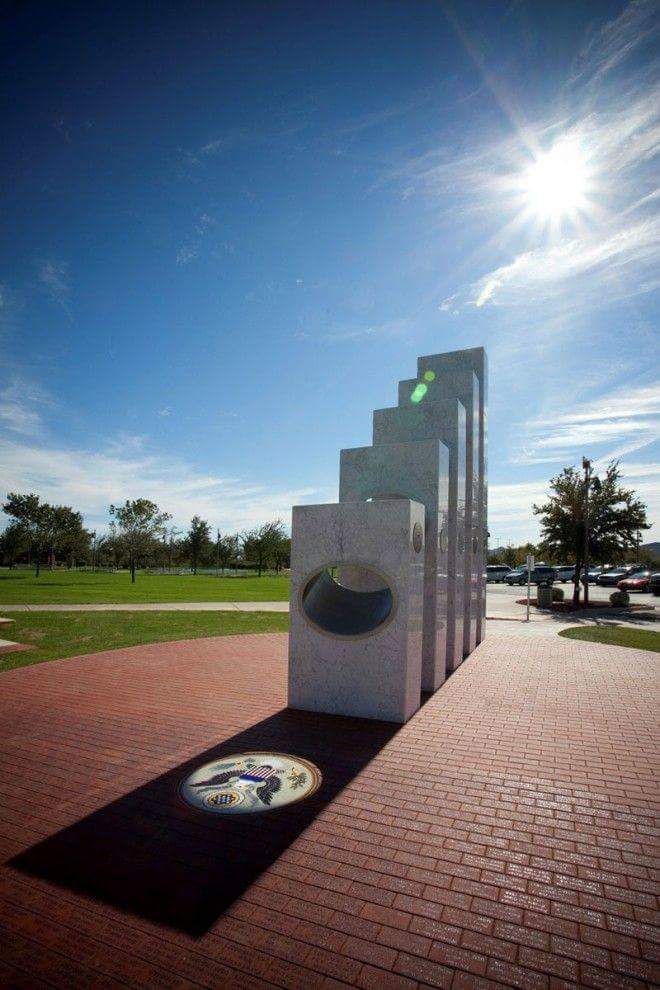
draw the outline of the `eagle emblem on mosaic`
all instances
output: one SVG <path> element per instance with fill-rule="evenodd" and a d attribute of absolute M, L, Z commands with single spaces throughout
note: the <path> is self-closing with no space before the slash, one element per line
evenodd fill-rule
<path fill-rule="evenodd" d="M 181 796 L 190 805 L 202 811 L 223 814 L 239 814 L 269 810 L 298 801 L 312 794 L 320 786 L 321 774 L 317 767 L 302 758 L 276 753 L 259 752 L 233 755 L 203 765 L 191 773 L 183 782 L 180 789 Z"/>

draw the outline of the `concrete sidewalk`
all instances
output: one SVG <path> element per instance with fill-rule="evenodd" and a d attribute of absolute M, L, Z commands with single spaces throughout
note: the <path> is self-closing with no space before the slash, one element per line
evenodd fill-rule
<path fill-rule="evenodd" d="M 563 629 L 580 625 L 622 625 L 630 628 L 657 629 L 657 620 L 641 614 L 626 615 L 622 613 L 590 614 L 587 618 L 583 613 L 565 614 L 539 612 L 532 607 L 529 622 L 524 621 L 526 612 L 524 606 L 514 605 L 493 600 L 493 610 L 489 607 L 488 624 L 488 635 L 511 636 L 531 636 L 554 637 Z M 42 604 L 20 604 L 0 605 L 0 612 L 162 612 L 177 611 L 197 612 L 202 611 L 233 612 L 274 612 L 285 613 L 289 611 L 289 601 L 271 601 L 217 602 L 130 603 Z"/>
<path fill-rule="evenodd" d="M 159 603 L 97 603 L 75 604 L 20 604 L 0 605 L 0 612 L 59 612 L 82 611 L 87 612 L 102 611 L 197 611 L 288 612 L 289 608 L 288 601 L 265 602 L 259 601 L 228 602 L 181 602 Z"/>

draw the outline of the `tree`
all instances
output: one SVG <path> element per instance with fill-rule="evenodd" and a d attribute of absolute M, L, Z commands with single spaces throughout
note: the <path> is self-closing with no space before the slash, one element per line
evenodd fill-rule
<path fill-rule="evenodd" d="M 58 552 L 67 557 L 72 565 L 77 558 L 85 558 L 89 552 L 92 534 L 83 527 L 82 514 L 67 506 L 48 506 L 50 523 L 48 555 L 50 569 L 56 565 L 56 556 Z"/>
<path fill-rule="evenodd" d="M 262 571 L 269 561 L 274 560 L 278 548 L 286 537 L 283 524 L 280 519 L 274 522 L 267 523 L 260 527 L 242 534 L 241 539 L 245 559 L 256 564 L 258 569 L 258 576 L 261 577 Z"/>
<path fill-rule="evenodd" d="M 137 560 L 152 550 L 154 541 L 162 537 L 166 523 L 171 517 L 168 513 L 162 512 L 156 504 L 144 498 L 128 500 L 121 506 L 111 505 L 109 511 L 114 520 L 111 524 L 112 537 L 119 539 L 129 556 L 131 583 L 135 583 Z"/>
<path fill-rule="evenodd" d="M 15 560 L 29 548 L 29 536 L 24 524 L 17 522 L 11 522 L 0 535 L 0 551 L 7 562 L 10 569 L 13 568 Z"/>
<path fill-rule="evenodd" d="M 515 547 L 510 544 L 496 552 L 492 552 L 488 554 L 488 563 L 493 565 L 502 564 L 514 568 L 526 563 L 528 554 L 536 555 L 537 551 L 533 544 L 528 543 L 523 545 Z"/>
<path fill-rule="evenodd" d="M 98 535 L 96 531 L 90 533 L 90 542 L 89 549 L 91 560 L 92 570 L 95 572 L 100 563 L 100 559 L 101 551 L 108 546 L 108 539 L 106 535 L 102 534 Z"/>
<path fill-rule="evenodd" d="M 283 533 L 274 545 L 272 557 L 276 572 L 279 573 L 283 567 L 287 567 L 290 565 L 291 547 L 291 538 L 287 536 Z"/>
<path fill-rule="evenodd" d="M 646 507 L 632 490 L 624 489 L 619 485 L 620 473 L 617 462 L 613 461 L 608 466 L 602 479 L 597 474 L 592 474 L 589 487 L 588 530 L 588 546 L 589 560 L 607 560 L 619 553 L 638 546 L 638 531 L 650 528 L 646 515 Z M 540 517 L 542 532 L 541 550 L 575 561 L 575 573 L 573 603 L 577 608 L 580 598 L 580 579 L 585 547 L 585 481 L 575 467 L 569 467 L 550 482 L 551 493 L 544 505 L 533 505 L 533 512 Z"/>
<path fill-rule="evenodd" d="M 180 530 L 173 526 L 164 530 L 163 541 L 167 559 L 168 572 L 172 570 L 173 557 L 175 549 L 177 545 L 177 538 L 180 534 Z"/>
<path fill-rule="evenodd" d="M 210 547 L 210 528 L 208 523 L 196 515 L 191 521 L 191 525 L 186 538 L 186 546 L 190 555 L 191 568 L 194 574 L 196 574 L 199 560 Z"/>
<path fill-rule="evenodd" d="M 2 508 L 4 512 L 15 520 L 26 532 L 30 549 L 35 557 L 35 576 L 39 578 L 41 566 L 41 559 L 43 552 L 51 547 L 52 543 L 53 517 L 53 507 L 45 503 L 41 503 L 39 496 L 33 493 L 24 495 L 16 493 L 8 493 L 7 499 Z"/>
<path fill-rule="evenodd" d="M 231 563 L 235 562 L 239 554 L 240 546 L 240 539 L 238 535 L 229 535 L 221 536 L 220 530 L 217 530 L 216 537 L 216 568 L 224 571 Z"/>

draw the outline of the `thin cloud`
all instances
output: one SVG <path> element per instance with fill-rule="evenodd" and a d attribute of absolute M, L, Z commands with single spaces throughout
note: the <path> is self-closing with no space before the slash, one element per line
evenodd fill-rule
<path fill-rule="evenodd" d="M 70 297 L 71 291 L 69 267 L 66 263 L 47 260 L 40 263 L 38 277 L 40 283 L 50 298 L 68 314 L 70 313 Z"/>
<path fill-rule="evenodd" d="M 324 341 L 330 343 L 348 343 L 388 337 L 394 337 L 405 333 L 411 328 L 412 322 L 411 317 L 403 317 L 387 321 L 370 323 L 352 322 L 336 323 L 318 330 L 300 329 L 294 333 L 294 337 L 299 340 Z"/>
<path fill-rule="evenodd" d="M 171 458 L 149 451 L 142 442 L 128 449 L 124 438 L 101 449 L 72 449 L 18 441 L 0 440 L 0 473 L 6 490 L 30 491 L 37 490 L 46 501 L 72 505 L 81 510 L 87 524 L 101 528 L 108 523 L 108 506 L 126 498 L 147 497 L 172 514 L 174 523 L 184 527 L 196 513 L 223 530 L 239 530 L 281 517 L 287 522 L 292 505 L 318 497 L 319 490 L 309 487 L 295 487 L 276 490 L 267 485 L 198 471 L 194 466 L 179 458 Z"/>
<path fill-rule="evenodd" d="M 205 243 L 207 233 L 211 227 L 215 224 L 215 219 L 209 214 L 204 212 L 199 215 L 196 220 L 193 232 L 187 242 L 178 251 L 176 257 L 176 265 L 185 265 L 196 259 L 199 255 Z"/>
<path fill-rule="evenodd" d="M 42 409 L 54 405 L 49 394 L 36 385 L 23 379 L 16 377 L 11 383 L 0 390 L 0 422 L 4 429 L 12 433 L 30 437 L 36 437 L 42 434 L 44 427 Z"/>
<path fill-rule="evenodd" d="M 580 296 L 578 300 L 569 299 L 569 305 L 575 309 L 603 302 L 603 290 L 608 289 L 607 300 L 611 301 L 645 293 L 654 287 L 647 277 L 660 261 L 660 221 L 653 219 L 620 230 L 603 240 L 596 237 L 569 240 L 556 245 L 522 253 L 510 263 L 486 274 L 468 290 L 466 304 L 473 303 L 478 309 L 489 302 L 513 305 L 520 304 L 528 305 L 532 299 L 537 302 L 555 298 L 566 290 L 567 284 L 580 279 Z"/>
<path fill-rule="evenodd" d="M 652 43 L 658 36 L 657 3 L 653 0 L 635 0 L 628 4 L 619 16 L 613 20 L 605 23 L 594 35 L 581 52 L 571 80 L 572 84 L 584 82 L 591 86 L 599 84 L 603 78 L 616 70 L 634 53 L 647 43 Z"/>
<path fill-rule="evenodd" d="M 513 461 L 520 464 L 564 462 L 569 454 L 607 445 L 607 450 L 598 452 L 598 463 L 603 464 L 642 449 L 660 439 L 660 383 L 626 385 L 606 392 L 599 398 L 581 402 L 575 400 L 570 411 L 530 419 L 523 428 L 527 434 L 522 451 Z"/>

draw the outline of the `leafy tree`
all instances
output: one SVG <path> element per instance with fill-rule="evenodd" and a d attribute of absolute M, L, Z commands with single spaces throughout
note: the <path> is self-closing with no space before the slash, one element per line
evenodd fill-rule
<path fill-rule="evenodd" d="M 253 562 L 258 567 L 258 576 L 261 577 L 263 569 L 273 560 L 281 543 L 286 537 L 283 524 L 280 520 L 264 524 L 260 527 L 242 534 L 241 539 L 245 561 Z"/>
<path fill-rule="evenodd" d="M 90 554 L 92 570 L 95 571 L 99 565 L 101 552 L 107 545 L 107 538 L 104 534 L 99 535 L 96 531 L 90 532 L 89 554 Z"/>
<path fill-rule="evenodd" d="M 35 557 L 35 577 L 40 575 L 42 554 L 47 553 L 50 567 L 54 567 L 56 551 L 60 549 L 66 550 L 76 541 L 84 541 L 86 532 L 82 526 L 82 515 L 67 506 L 53 506 L 45 502 L 41 502 L 39 496 L 33 493 L 27 494 L 9 493 L 3 508 L 4 512 L 15 520 L 26 531 L 31 551 Z"/>
<path fill-rule="evenodd" d="M 17 558 L 29 548 L 29 535 L 25 526 L 19 522 L 13 522 L 8 525 L 0 536 L 0 551 L 7 562 L 10 569 L 12 569 Z"/>
<path fill-rule="evenodd" d="M 217 530 L 215 547 L 216 551 L 216 568 L 224 570 L 237 560 L 240 550 L 240 539 L 237 534 L 221 536 L 220 530 Z"/>
<path fill-rule="evenodd" d="M 283 567 L 288 567 L 290 563 L 291 549 L 291 538 L 282 533 L 279 540 L 275 542 L 273 550 L 273 561 L 276 572 L 279 573 Z"/>
<path fill-rule="evenodd" d="M 55 565 L 57 552 L 67 557 L 72 564 L 76 558 L 83 558 L 89 553 L 91 534 L 83 527 L 82 514 L 67 506 L 48 506 L 50 525 L 50 544 L 48 548 L 49 564 L 51 568 Z"/>
<path fill-rule="evenodd" d="M 35 556 L 35 576 L 39 577 L 42 552 L 46 547 L 47 531 L 46 506 L 41 503 L 38 495 L 33 493 L 24 495 L 17 493 L 8 493 L 6 501 L 3 505 L 3 511 L 22 527 L 27 535 L 30 550 Z"/>
<path fill-rule="evenodd" d="M 162 512 L 156 504 L 144 497 L 134 500 L 128 500 L 122 505 L 110 505 L 110 514 L 113 518 L 111 525 L 111 535 L 114 540 L 118 540 L 128 553 L 131 576 L 131 583 L 135 583 L 137 560 L 151 551 L 156 540 L 162 537 L 166 523 L 171 517 L 168 513 Z"/>
<path fill-rule="evenodd" d="M 594 473 L 590 481 L 588 507 L 589 560 L 607 560 L 621 552 L 638 546 L 638 532 L 650 528 L 646 515 L 646 507 L 633 491 L 620 487 L 618 462 L 613 461 L 608 466 L 602 478 Z M 532 506 L 534 513 L 540 517 L 542 528 L 541 550 L 575 562 L 576 570 L 573 600 L 575 606 L 579 605 L 580 591 L 579 577 L 584 559 L 585 511 L 585 481 L 575 467 L 569 467 L 550 482 L 551 493 L 544 504 Z"/>
<path fill-rule="evenodd" d="M 528 543 L 523 545 L 515 547 L 510 544 L 496 552 L 488 553 L 488 564 L 504 564 L 513 568 L 526 564 L 528 554 L 537 555 L 537 549 L 533 544 Z"/>
<path fill-rule="evenodd" d="M 186 546 L 190 556 L 191 567 L 193 574 L 197 574 L 197 569 L 200 558 L 210 549 L 210 528 L 208 523 L 196 515 L 191 521 L 191 525 L 186 538 Z"/>
<path fill-rule="evenodd" d="M 178 541 L 177 539 L 180 534 L 180 530 L 173 526 L 164 530 L 163 541 L 167 561 L 168 571 L 172 570 L 173 559 L 178 545 Z"/>

